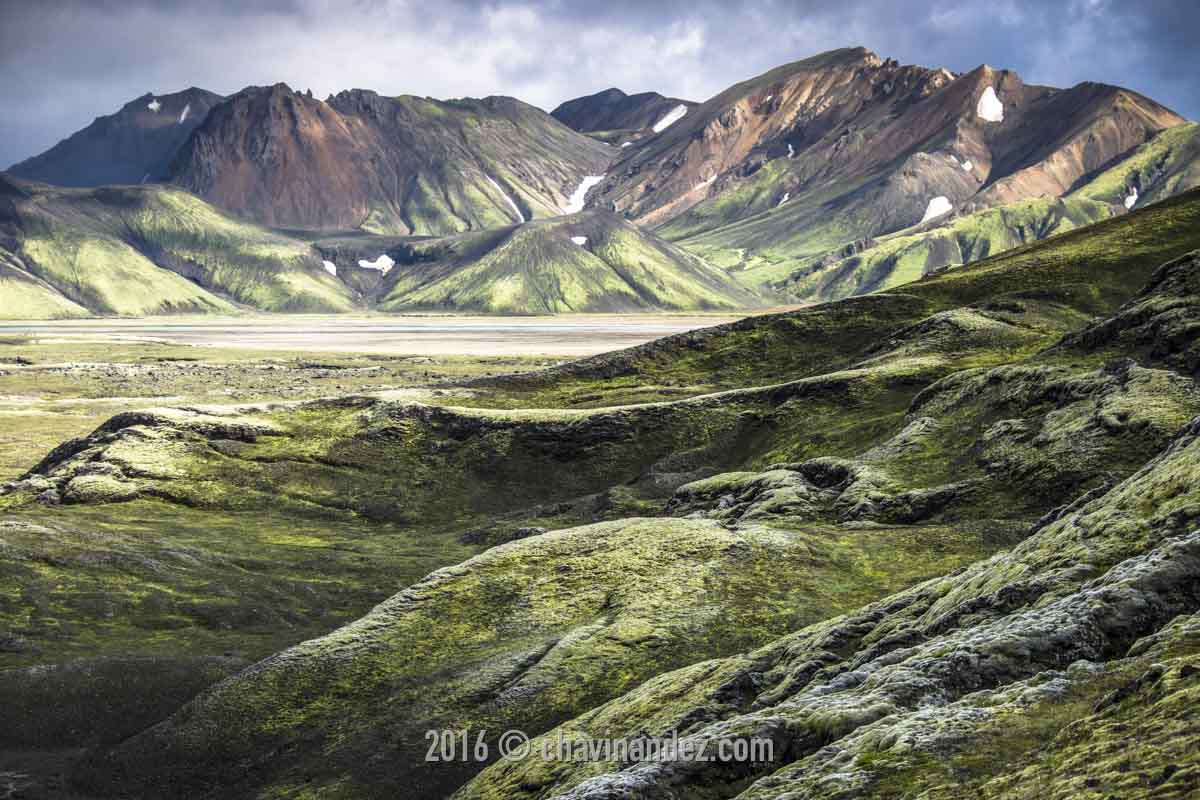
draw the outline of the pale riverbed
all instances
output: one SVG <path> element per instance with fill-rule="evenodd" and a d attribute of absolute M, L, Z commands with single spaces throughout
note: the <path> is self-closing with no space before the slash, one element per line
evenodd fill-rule
<path fill-rule="evenodd" d="M 739 319 L 738 315 L 674 314 L 629 314 L 621 315 L 574 315 L 535 317 L 431 316 L 296 316 L 233 318 L 191 317 L 169 318 L 72 320 L 37 322 L 0 322 L 0 337 L 30 335 L 42 341 L 168 342 L 174 344 L 317 352 L 351 352 L 425 355 L 551 355 L 579 357 L 631 346 L 672 334 Z"/>

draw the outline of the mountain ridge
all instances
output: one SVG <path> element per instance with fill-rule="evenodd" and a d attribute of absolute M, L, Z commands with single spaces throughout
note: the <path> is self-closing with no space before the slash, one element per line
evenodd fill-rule
<path fill-rule="evenodd" d="M 519 218 L 555 216 L 586 173 L 602 170 L 610 155 L 607 146 L 570 130 L 536 108 L 511 98 L 441 101 L 405 96 L 388 98 L 367 90 L 344 90 L 324 102 L 293 91 L 284 84 L 246 89 L 217 106 L 177 155 L 172 166 L 173 181 L 224 208 L 269 225 L 320 230 L 360 229 L 383 234 L 444 234 L 505 224 Z"/>
<path fill-rule="evenodd" d="M 171 160 L 178 149 L 203 121 L 212 107 L 223 100 L 221 95 L 191 86 L 179 92 L 159 95 L 149 93 L 130 101 L 113 114 L 97 117 L 91 124 L 72 134 L 44 152 L 11 166 L 6 172 L 20 178 L 76 188 L 92 187 L 107 184 L 128 184 L 166 180 Z"/>
<path fill-rule="evenodd" d="M 627 141 L 636 141 L 646 130 L 652 128 L 681 106 L 689 111 L 699 105 L 695 102 L 671 97 L 666 97 L 656 92 L 644 92 L 630 95 L 617 88 L 613 87 L 593 94 L 565 101 L 549 113 L 572 129 L 586 133 L 626 133 L 617 144 Z"/>

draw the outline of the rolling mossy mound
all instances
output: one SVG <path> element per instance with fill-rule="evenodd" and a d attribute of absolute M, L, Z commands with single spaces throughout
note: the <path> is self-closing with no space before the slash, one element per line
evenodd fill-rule
<path fill-rule="evenodd" d="M 468 383 L 447 407 L 369 397 L 243 408 L 156 409 L 116 416 L 90 436 L 63 444 L 0 497 L 9 528 L 37 523 L 56 533 L 5 535 L 0 564 L 37 590 L 4 600 L 6 640 L 28 647 L 11 702 L 22 720 L 36 719 L 28 703 L 88 678 L 100 698 L 162 683 L 195 658 L 194 688 L 233 672 L 174 711 L 182 693 L 162 691 L 136 724 L 166 719 L 119 742 L 133 724 L 83 725 L 68 714 L 42 724 L 39 742 L 83 730 L 95 745 L 71 778 L 88 795 L 388 797 L 397 795 L 515 798 L 959 796 L 961 786 L 997 796 L 1187 797 L 1200 780 L 1196 754 L 1182 745 L 1195 730 L 1200 587 L 1200 388 L 1196 380 L 1199 195 L 1194 191 L 1121 217 L 877 295 L 736 323 L 533 374 Z M 765 736 L 775 744 L 767 763 L 541 761 L 426 764 L 424 730 L 445 727 L 581 738 L 680 732 L 701 741 Z M 352 548 L 336 567 L 268 566 L 261 539 L 244 539 L 234 559 L 219 535 L 191 545 L 207 587 L 200 593 L 177 556 L 132 534 L 130 517 L 153 507 L 199 521 L 264 517 L 267 537 L 284 535 Z M 106 661 L 46 671 L 37 665 L 147 651 L 171 641 L 178 663 L 145 662 L 143 683 L 104 679 Z M 343 627 L 328 580 L 350 575 L 343 597 L 359 603 L 382 570 L 404 587 Z M 237 672 L 236 659 L 262 651 L 244 645 L 257 629 L 272 642 L 289 623 L 294 634 L 327 626 L 321 634 Z M 97 565 L 126 564 L 122 598 L 107 598 Z M 204 596 L 222 584 L 253 599 L 215 605 Z M 107 521 L 104 536 L 82 537 L 81 520 Z M 92 581 L 97 599 L 55 590 Z M 421 562 L 390 551 L 400 545 L 423 550 Z M 141 605 L 166 585 L 178 596 Z M 228 626 L 205 627 L 205 608 Z"/>

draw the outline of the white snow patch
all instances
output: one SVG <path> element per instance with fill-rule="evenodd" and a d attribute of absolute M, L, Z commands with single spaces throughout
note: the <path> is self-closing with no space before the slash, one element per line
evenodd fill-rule
<path fill-rule="evenodd" d="M 570 196 L 567 203 L 562 209 L 563 214 L 572 214 L 582 211 L 588 191 L 604 179 L 605 175 L 590 175 L 584 177 L 581 183 Z"/>
<path fill-rule="evenodd" d="M 147 108 L 156 114 L 161 108 L 161 104 L 157 98 L 152 98 L 152 102 L 148 103 Z"/>
<path fill-rule="evenodd" d="M 795 152 L 792 144 L 788 142 L 787 148 L 788 146 L 788 159 L 794 158 Z"/>
<path fill-rule="evenodd" d="M 324 269 L 330 274 L 336 277 L 337 275 L 337 269 L 336 265 L 332 262 L 328 260 L 324 260 L 323 263 Z"/>
<path fill-rule="evenodd" d="M 631 146 L 632 146 L 633 142 L 631 141 L 626 141 L 622 143 L 621 142 L 620 148 L 625 148 Z"/>
<path fill-rule="evenodd" d="M 527 221 L 525 217 L 515 202 L 492 177 L 485 174 L 485 177 L 494 188 L 503 196 L 518 218 L 521 224 Z"/>
<path fill-rule="evenodd" d="M 190 103 L 186 104 L 180 115 L 178 120 L 179 124 L 182 124 L 190 113 Z"/>
<path fill-rule="evenodd" d="M 952 154 L 948 155 L 952 161 L 956 164 L 960 164 L 959 160 L 956 155 Z"/>
<path fill-rule="evenodd" d="M 1126 209 L 1132 209 L 1137 202 L 1139 197 L 1137 188 L 1136 187 L 1132 189 L 1130 194 L 1124 198 L 1124 205 Z"/>
<path fill-rule="evenodd" d="M 386 253 L 377 257 L 376 261 L 359 260 L 358 264 L 361 268 L 377 270 L 386 275 L 396 263 Z"/>
<path fill-rule="evenodd" d="M 790 192 L 785 192 L 785 193 L 777 204 L 776 208 L 777 207 L 781 206 L 785 203 L 790 199 Z"/>
<path fill-rule="evenodd" d="M 572 236 L 570 241 L 579 246 L 583 246 L 587 244 L 588 238 L 584 236 Z"/>
<path fill-rule="evenodd" d="M 936 196 L 929 201 L 927 208 L 921 221 L 923 223 L 943 215 L 951 211 L 953 207 L 948 198 L 944 196 Z"/>
<path fill-rule="evenodd" d="M 973 171 L 973 164 L 969 159 L 961 164 L 964 171 L 969 172 Z"/>
<path fill-rule="evenodd" d="M 680 104 L 673 109 L 655 124 L 652 129 L 655 133 L 661 132 L 687 114 L 688 108 L 686 105 Z"/>
<path fill-rule="evenodd" d="M 768 102 L 772 100 L 774 95 L 772 95 L 774 94 L 766 96 L 766 97 L 763 101 L 764 103 Z"/>
<path fill-rule="evenodd" d="M 1004 116 L 1002 103 L 997 96 L 994 88 L 989 86 L 984 91 L 980 97 L 977 104 L 977 115 L 986 121 L 998 123 L 1003 121 Z"/>

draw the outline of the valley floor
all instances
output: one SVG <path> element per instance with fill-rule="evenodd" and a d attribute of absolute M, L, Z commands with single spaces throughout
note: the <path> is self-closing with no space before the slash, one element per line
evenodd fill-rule
<path fill-rule="evenodd" d="M 598 314 L 525 317 L 348 315 L 215 317 L 200 316 L 24 322 L 0 321 L 0 481 L 18 477 L 62 440 L 85 435 L 114 414 L 135 408 L 158 405 L 251 403 L 307 400 L 335 394 L 404 390 L 411 399 L 439 397 L 431 386 L 445 381 L 510 373 L 550 366 L 567 359 L 627 347 L 669 335 L 730 321 L 732 317 L 715 314 Z"/>
<path fill-rule="evenodd" d="M 521 316 L 419 315 L 260 315 L 241 317 L 185 316 L 180 317 L 108 318 L 28 322 L 0 320 L 0 348 L 28 336 L 49 343 L 158 343 L 246 349 L 403 355 L 510 356 L 554 355 L 579 357 L 625 348 L 670 335 L 739 319 L 756 312 L 737 313 L 635 314 L 588 314 Z"/>
<path fill-rule="evenodd" d="M 402 391 L 415 398 L 435 395 L 431 385 L 447 380 L 530 370 L 559 362 L 558 358 L 521 355 L 437 355 L 321 353 L 318 358 L 290 350 L 235 346 L 233 335 L 225 335 L 221 346 L 202 346 L 136 338 L 140 325 L 115 325 L 128 333 L 129 338 L 73 322 L 70 335 L 0 335 L 0 480 L 12 480 L 29 469 L 59 442 L 88 434 L 105 420 L 122 411 L 159 405 L 250 403 L 308 400 L 329 395 L 361 392 Z"/>

